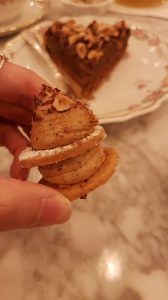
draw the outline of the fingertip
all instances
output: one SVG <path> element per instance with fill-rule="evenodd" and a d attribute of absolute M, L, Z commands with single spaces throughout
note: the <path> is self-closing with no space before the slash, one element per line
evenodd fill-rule
<path fill-rule="evenodd" d="M 71 214 L 71 205 L 70 201 L 63 196 L 63 195 L 52 189 L 39 184 L 34 183 L 30 182 L 24 182 L 19 180 L 13 179 L 9 179 L 1 178 L 0 190 L 1 194 L 6 196 L 0 198 L 0 231 L 13 229 L 20 228 L 28 228 L 44 226 L 48 226 L 57 224 L 61 224 L 65 222 L 70 218 Z"/>
<path fill-rule="evenodd" d="M 40 208 L 36 219 L 33 225 L 34 226 L 47 226 L 56 224 L 60 224 L 64 223 L 70 218 L 71 214 L 71 205 L 70 201 L 61 194 L 56 192 L 55 195 L 50 196 L 42 199 Z"/>

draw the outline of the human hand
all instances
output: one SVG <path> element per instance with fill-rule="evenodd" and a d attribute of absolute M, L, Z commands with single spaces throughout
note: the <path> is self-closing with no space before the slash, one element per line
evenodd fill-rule
<path fill-rule="evenodd" d="M 6 147 L 14 157 L 10 171 L 12 177 L 23 180 L 27 178 L 28 171 L 20 168 L 18 157 L 21 151 L 27 147 L 27 140 L 18 129 L 17 125 L 21 125 L 24 130 L 29 130 L 31 123 L 33 108 L 33 97 L 40 93 L 42 84 L 46 82 L 33 72 L 17 65 L 7 62 L 3 67 L 0 72 L 0 144 Z M 5 178 L 0 177 L 0 231 L 21 228 L 40 226 L 46 226 L 64 222 L 69 218 L 71 210 L 70 207 L 70 202 L 62 195 L 53 189 L 37 184 L 29 182 L 24 182 L 20 180 Z"/>
<path fill-rule="evenodd" d="M 6 62 L 3 67 L 0 71 L 0 115 L 0 144 L 6 147 L 11 153 L 14 157 L 13 162 L 11 166 L 10 172 L 12 177 L 19 179 L 26 180 L 28 173 L 27 169 L 20 168 L 18 157 L 20 153 L 23 149 L 27 147 L 27 141 L 25 137 L 21 134 L 16 125 L 21 125 L 25 131 L 29 130 L 31 122 L 33 107 L 33 100 L 34 96 L 40 92 L 42 84 L 46 83 L 44 80 L 32 71 L 22 67 L 16 65 L 9 62 Z"/>
<path fill-rule="evenodd" d="M 70 209 L 70 203 L 66 198 L 56 191 L 52 189 L 42 185 L 29 182 L 24 182 L 16 179 L 0 178 L 0 231 L 2 231 L 20 228 L 28 228 L 40 226 L 46 226 L 65 222 L 69 218 L 71 210 Z"/>

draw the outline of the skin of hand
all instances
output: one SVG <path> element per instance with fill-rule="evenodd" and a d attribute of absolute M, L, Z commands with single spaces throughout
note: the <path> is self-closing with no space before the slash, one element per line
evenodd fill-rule
<path fill-rule="evenodd" d="M 71 211 L 70 203 L 63 195 L 52 189 L 38 184 L 21 181 L 26 179 L 29 171 L 20 167 L 18 157 L 21 151 L 27 147 L 27 140 L 18 128 L 18 125 L 22 127 L 25 132 L 28 132 L 30 127 L 33 109 L 34 105 L 33 100 L 35 95 L 38 95 L 41 90 L 42 84 L 46 83 L 42 78 L 32 71 L 20 66 L 7 62 L 6 62 L 0 71 L 0 145 L 6 147 L 14 157 L 10 170 L 11 175 L 14 179 L 0 177 L 0 230 L 7 230 L 19 228 L 24 228 L 38 226 L 46 226 L 64 222 L 70 217 Z"/>
<path fill-rule="evenodd" d="M 28 170 L 22 169 L 19 164 L 18 159 L 18 155 L 23 149 L 27 147 L 27 141 L 25 137 L 20 132 L 17 127 L 17 125 L 21 125 L 24 130 L 28 131 L 30 127 L 33 109 L 33 102 L 34 96 L 39 94 L 42 84 L 46 83 L 44 80 L 32 71 L 14 64 L 7 62 L 0 71 L 0 116 L 1 120 L 0 129 L 0 144 L 6 147 L 11 153 L 14 157 L 13 163 L 10 170 L 11 176 L 17 179 L 25 180 L 28 174 Z"/>

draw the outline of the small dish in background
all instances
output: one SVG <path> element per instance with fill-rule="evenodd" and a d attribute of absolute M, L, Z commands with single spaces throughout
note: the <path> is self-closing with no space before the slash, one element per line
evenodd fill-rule
<path fill-rule="evenodd" d="M 112 0 L 98 0 L 90 1 L 90 3 L 85 3 L 81 0 L 62 0 L 62 3 L 67 13 L 72 14 L 103 14 L 108 10 L 112 3 Z"/>
<path fill-rule="evenodd" d="M 17 17 L 12 19 L 9 23 L 7 22 L 3 24 L 3 20 L 1 17 L 0 24 L 0 37 L 3 37 L 12 35 L 18 32 L 22 29 L 27 27 L 40 20 L 48 14 L 49 6 L 49 2 L 45 0 L 25 0 L 23 4 L 22 2 L 23 7 L 20 6 L 20 10 L 21 8 L 23 13 L 19 14 L 19 7 L 18 6 L 18 10 L 13 13 L 18 13 Z M 6 18 L 9 17 L 9 19 L 13 16 L 12 11 L 9 12 L 12 13 L 7 15 Z M 2 12 L 5 13 L 5 7 L 4 10 L 0 12 L 0 16 Z M 14 9 L 14 2 L 10 1 L 13 3 L 12 9 Z M 0 4 L 0 8 L 1 10 L 1 6 Z"/>

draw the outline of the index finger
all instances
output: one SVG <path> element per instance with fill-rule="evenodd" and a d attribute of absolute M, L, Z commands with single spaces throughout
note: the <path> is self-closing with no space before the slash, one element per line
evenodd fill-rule
<path fill-rule="evenodd" d="M 0 90 L 0 101 L 3 102 L 20 106 L 24 107 L 29 110 L 32 111 L 34 107 L 34 96 L 37 96 L 40 92 L 42 88 L 42 84 L 46 84 L 45 80 L 43 79 L 34 72 L 21 66 L 8 62 L 6 62 L 1 70 L 0 75 L 0 83 L 1 81 Z"/>

